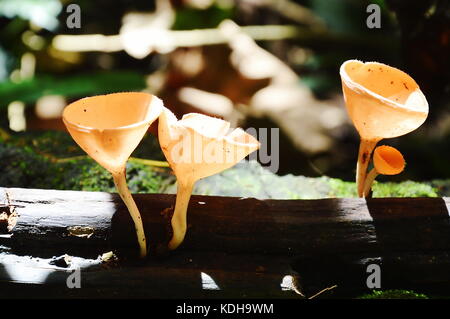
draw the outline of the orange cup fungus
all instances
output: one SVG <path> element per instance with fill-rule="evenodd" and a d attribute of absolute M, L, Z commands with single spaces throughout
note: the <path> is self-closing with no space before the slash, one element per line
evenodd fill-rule
<path fill-rule="evenodd" d="M 369 194 L 372 187 L 373 182 L 378 174 L 387 175 L 395 175 L 401 173 L 404 169 L 405 165 L 405 161 L 402 154 L 396 149 L 393 147 L 384 145 L 375 148 L 374 152 L 373 157 L 374 168 L 370 171 L 366 178 L 364 189 L 364 195 L 366 198 Z"/>
<path fill-rule="evenodd" d="M 200 179 L 220 172 L 231 167 L 251 153 L 259 148 L 260 144 L 254 137 L 239 128 L 230 131 L 230 122 L 200 114 L 193 113 L 184 115 L 179 121 L 170 110 L 164 108 L 159 120 L 159 130 L 158 134 L 161 147 L 169 164 L 177 177 L 177 195 L 174 212 L 171 222 L 173 231 L 173 235 L 168 245 L 169 250 L 174 250 L 183 242 L 187 228 L 187 210 L 190 198 L 195 182 Z"/>
<path fill-rule="evenodd" d="M 125 203 L 133 220 L 140 248 L 141 257 L 147 256 L 146 240 L 141 217 L 138 209 L 127 186 L 126 179 L 126 162 L 145 134 L 150 126 L 159 116 L 162 109 L 162 101 L 155 96 L 145 93 L 131 92 L 95 96 L 81 99 L 67 106 L 63 113 L 63 120 L 71 136 L 84 151 L 112 174 L 116 186 L 122 199 Z"/>
<path fill-rule="evenodd" d="M 358 158 L 356 178 L 358 190 L 358 196 L 363 196 L 366 173 L 371 154 L 376 145 L 381 139 L 397 137 L 408 133 L 418 128 L 426 119 L 428 115 L 428 103 L 416 82 L 407 74 L 400 70 L 378 62 L 370 62 L 364 63 L 357 60 L 350 60 L 343 63 L 340 68 L 340 72 L 344 97 L 348 113 L 361 138 Z"/>

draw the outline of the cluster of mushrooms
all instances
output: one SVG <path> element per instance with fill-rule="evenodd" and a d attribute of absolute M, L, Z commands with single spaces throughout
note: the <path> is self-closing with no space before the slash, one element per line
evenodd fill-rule
<path fill-rule="evenodd" d="M 230 124 L 223 120 L 195 113 L 187 114 L 179 121 L 170 110 L 166 109 L 159 98 L 151 94 L 136 92 L 127 92 L 89 97 L 76 101 L 65 108 L 63 115 L 63 120 L 71 136 L 84 151 L 112 174 L 117 189 L 133 220 L 142 257 L 147 256 L 147 242 L 140 213 L 127 186 L 126 177 L 126 163 L 131 154 L 140 142 L 153 122 L 158 118 L 158 136 L 161 147 L 177 179 L 178 190 L 174 212 L 171 220 L 173 235 L 168 245 L 169 250 L 174 250 L 183 242 L 186 232 L 187 208 L 195 182 L 200 179 L 220 172 L 232 166 L 259 148 L 260 144 L 255 138 L 241 129 L 230 130 Z"/>
<path fill-rule="evenodd" d="M 126 92 L 90 97 L 79 100 L 66 107 L 63 114 L 63 120 L 72 137 L 84 151 L 112 174 L 117 190 L 125 203 L 133 220 L 142 257 L 147 256 L 147 245 L 142 220 L 138 209 L 127 186 L 126 177 L 126 162 L 153 122 L 158 118 L 158 136 L 160 145 L 168 162 L 177 178 L 177 194 L 174 212 L 171 221 L 173 235 L 167 246 L 171 250 L 176 249 L 184 240 L 187 227 L 187 211 L 191 194 L 196 180 L 218 173 L 232 166 L 259 148 L 260 144 L 255 138 L 238 128 L 231 131 L 229 123 L 223 120 L 195 113 L 187 114 L 180 120 L 169 110 L 165 107 L 159 98 L 151 94 L 135 92 Z M 395 68 L 376 62 L 365 63 L 355 60 L 349 60 L 342 64 L 340 71 L 347 110 L 361 138 L 358 159 L 356 176 L 358 195 L 365 198 L 370 194 L 373 181 L 378 174 L 394 175 L 403 171 L 405 164 L 402 154 L 394 148 L 389 146 L 374 147 L 382 138 L 392 138 L 406 134 L 418 128 L 428 116 L 428 105 L 425 97 L 414 80 L 405 73 Z M 373 169 L 366 173 L 373 153 Z"/>
<path fill-rule="evenodd" d="M 386 138 L 392 138 L 404 135 L 416 129 L 423 124 L 428 115 L 428 103 L 416 82 L 407 74 L 400 70 L 378 62 L 370 62 L 364 63 L 357 60 L 348 60 L 341 65 L 340 72 L 344 97 L 348 113 L 360 136 L 360 144 L 356 172 L 357 191 L 359 197 L 367 197 L 370 193 L 373 181 L 378 174 L 394 175 L 403 171 L 405 164 L 402 154 L 393 147 L 381 146 L 375 149 L 379 141 Z M 374 169 L 367 175 L 367 170 L 373 153 Z"/>

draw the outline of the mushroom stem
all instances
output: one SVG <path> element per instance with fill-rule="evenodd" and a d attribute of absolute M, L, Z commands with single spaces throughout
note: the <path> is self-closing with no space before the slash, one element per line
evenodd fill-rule
<path fill-rule="evenodd" d="M 187 227 L 187 211 L 189 202 L 195 182 L 192 182 L 184 184 L 179 182 L 177 191 L 176 202 L 173 216 L 171 222 L 173 232 L 173 236 L 168 245 L 169 250 L 175 250 L 183 241 L 186 233 Z"/>
<path fill-rule="evenodd" d="M 379 175 L 378 171 L 374 168 L 368 173 L 365 180 L 364 187 L 363 196 L 366 197 L 368 196 L 371 190 L 373 182 L 374 182 L 375 178 Z"/>
<path fill-rule="evenodd" d="M 134 223 L 135 228 L 140 249 L 140 257 L 142 258 L 147 255 L 147 250 L 146 239 L 141 216 L 139 211 L 128 188 L 126 180 L 126 170 L 125 168 L 119 173 L 112 173 L 115 185 L 118 191 L 120 196 L 126 205 Z"/>
<path fill-rule="evenodd" d="M 364 185 L 366 177 L 367 172 L 367 168 L 370 161 L 371 155 L 375 147 L 379 140 L 369 140 L 361 139 L 360 143 L 356 173 L 356 179 L 358 194 L 359 198 L 364 196 Z"/>

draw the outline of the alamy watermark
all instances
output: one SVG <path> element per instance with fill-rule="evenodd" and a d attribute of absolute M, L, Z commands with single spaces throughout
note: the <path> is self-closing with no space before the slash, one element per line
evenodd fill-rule
<path fill-rule="evenodd" d="M 81 269 L 79 268 L 75 268 L 75 270 L 68 276 L 66 280 L 66 284 L 69 289 L 77 288 L 81 288 Z"/>
<path fill-rule="evenodd" d="M 366 24 L 369 29 L 372 29 L 377 28 L 377 29 L 381 28 L 381 9 L 379 5 L 375 4 L 369 4 L 366 9 L 366 12 L 371 14 L 367 17 L 366 22 Z"/>
<path fill-rule="evenodd" d="M 278 172 L 279 166 L 279 128 L 249 128 L 234 135 L 234 131 L 227 135 L 216 137 L 210 137 L 197 134 L 193 134 L 189 131 L 185 131 L 176 143 L 172 145 L 169 151 L 173 162 L 179 164 L 216 164 L 233 165 L 248 155 L 248 160 L 258 160 L 265 168 L 274 173 Z M 253 136 L 260 144 L 259 150 L 253 151 L 257 146 L 257 142 L 246 134 Z"/>
<path fill-rule="evenodd" d="M 66 8 L 66 13 L 70 14 L 66 17 L 66 26 L 70 29 L 77 29 L 81 28 L 81 9 L 79 5 L 75 4 L 69 4 Z M 368 5 L 366 9 L 366 13 L 370 13 L 366 20 L 366 24 L 368 28 L 372 29 L 377 28 L 381 28 L 381 9 L 379 5 L 373 3 Z"/>
<path fill-rule="evenodd" d="M 75 29 L 80 29 L 81 27 L 81 9 L 79 5 L 75 4 L 69 4 L 66 9 L 66 13 L 70 13 L 66 19 L 66 24 L 67 28 L 72 29 L 77 28 Z"/>
<path fill-rule="evenodd" d="M 367 278 L 366 283 L 366 284 L 369 289 L 380 289 L 381 287 L 381 269 L 380 265 L 376 264 L 369 264 L 366 269 L 366 272 L 370 274 Z"/>

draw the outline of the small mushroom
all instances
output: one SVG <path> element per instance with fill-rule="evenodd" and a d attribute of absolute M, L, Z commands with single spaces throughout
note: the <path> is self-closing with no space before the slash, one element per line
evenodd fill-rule
<path fill-rule="evenodd" d="M 372 152 L 376 145 L 381 139 L 397 137 L 408 133 L 418 128 L 426 119 L 428 115 L 428 103 L 416 82 L 407 74 L 400 70 L 378 62 L 369 62 L 365 63 L 355 60 L 350 60 L 343 63 L 340 68 L 343 91 L 348 113 L 361 138 L 357 166 L 356 179 L 358 190 L 358 196 L 362 197 L 367 168 Z"/>
<path fill-rule="evenodd" d="M 163 108 L 159 121 L 159 142 L 167 160 L 177 178 L 178 186 L 175 208 L 171 223 L 173 231 L 173 235 L 168 245 L 169 250 L 175 250 L 183 241 L 186 233 L 187 225 L 186 219 L 188 205 L 195 182 L 200 179 L 220 172 L 234 165 L 252 152 L 258 149 L 260 145 L 256 139 L 239 128 L 229 132 L 230 126 L 229 122 L 219 119 L 200 114 L 192 113 L 184 115 L 179 121 L 170 110 Z"/>
<path fill-rule="evenodd" d="M 146 240 L 141 216 L 128 188 L 126 181 L 126 162 L 143 137 L 154 120 L 158 118 L 162 108 L 162 101 L 155 96 L 146 93 L 132 92 L 95 96 L 81 99 L 67 106 L 63 113 L 63 120 L 70 134 L 80 147 L 89 155 L 112 174 L 117 189 L 122 199 L 125 203 L 133 220 L 140 248 L 141 257 L 146 256 L 147 252 Z"/>
<path fill-rule="evenodd" d="M 395 175 L 401 173 L 404 169 L 405 165 L 405 161 L 401 153 L 396 148 L 389 146 L 383 145 L 375 148 L 373 158 L 374 167 L 369 173 L 366 178 L 364 188 L 364 197 L 368 196 L 371 190 L 373 182 L 379 174 L 386 175 Z"/>

